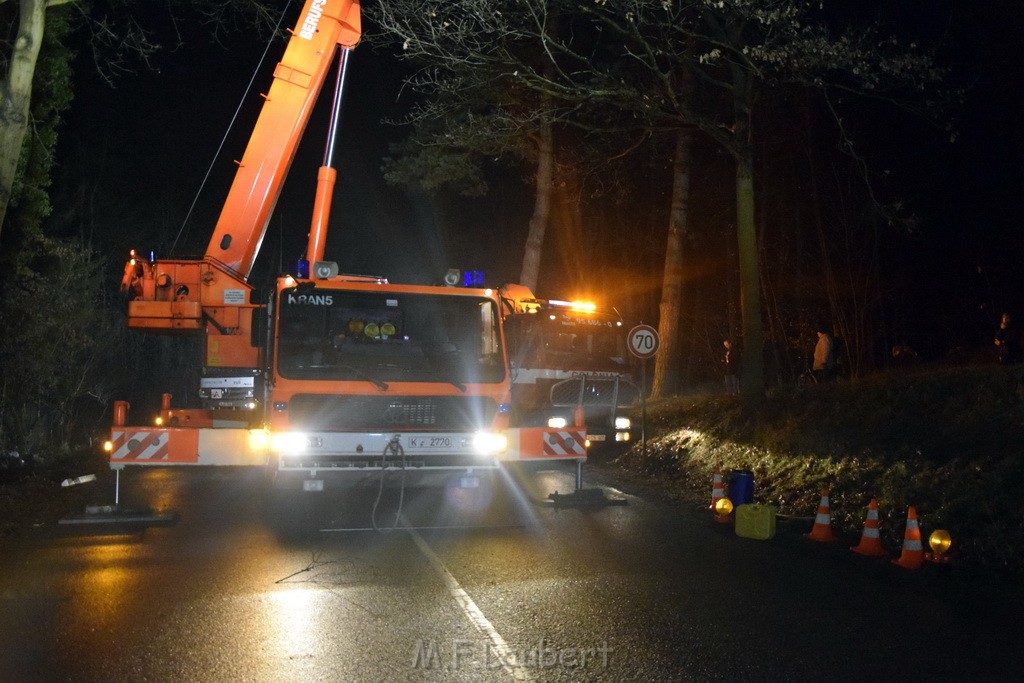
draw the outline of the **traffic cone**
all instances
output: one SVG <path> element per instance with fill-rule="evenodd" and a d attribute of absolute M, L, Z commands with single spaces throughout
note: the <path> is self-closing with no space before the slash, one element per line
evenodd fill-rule
<path fill-rule="evenodd" d="M 920 529 L 918 523 L 915 506 L 909 506 L 901 557 L 892 562 L 907 569 L 917 569 L 921 567 L 924 560 Z"/>
<path fill-rule="evenodd" d="M 720 469 L 716 468 L 713 474 L 712 485 L 711 503 L 708 508 L 711 511 L 716 513 L 714 516 L 716 522 L 725 523 L 729 521 L 729 515 L 725 515 L 717 514 L 716 507 L 719 500 L 725 498 L 723 478 Z"/>
<path fill-rule="evenodd" d="M 818 509 L 811 532 L 804 535 L 805 537 L 815 541 L 824 542 L 830 542 L 835 540 L 831 526 L 831 522 L 829 496 L 829 489 L 823 489 Z"/>
<path fill-rule="evenodd" d="M 725 496 L 723 478 L 720 469 L 716 468 L 713 473 L 712 482 L 711 502 L 707 509 L 713 511 L 715 510 L 717 501 Z"/>
<path fill-rule="evenodd" d="M 887 553 L 881 545 L 879 527 L 879 516 L 877 500 L 872 498 L 869 503 L 867 516 L 865 521 L 861 538 L 859 544 L 851 548 L 852 551 L 867 556 L 882 556 Z"/>

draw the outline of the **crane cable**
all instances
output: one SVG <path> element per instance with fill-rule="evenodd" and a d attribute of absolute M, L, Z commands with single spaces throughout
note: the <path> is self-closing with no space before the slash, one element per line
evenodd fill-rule
<path fill-rule="evenodd" d="M 406 469 L 407 465 L 404 450 L 400 443 L 399 436 L 395 435 L 389 441 L 382 452 L 381 467 L 378 492 L 371 511 L 371 520 L 374 530 L 383 533 L 394 531 L 398 527 L 404 502 L 404 496 L 406 480 Z M 398 505 L 392 525 L 388 527 L 380 527 L 377 522 L 377 510 L 382 498 L 384 484 L 388 470 L 387 460 L 389 454 L 400 458 L 401 480 Z"/>
<path fill-rule="evenodd" d="M 239 113 L 251 90 L 258 74 L 260 73 L 271 45 L 280 32 L 282 22 L 290 7 L 292 0 L 288 0 L 280 15 L 272 33 L 269 38 L 259 61 L 229 123 L 199 187 L 196 192 L 188 211 L 169 251 L 172 256 L 180 239 L 187 236 L 186 229 L 191 216 L 198 202 L 200 196 L 214 168 L 227 139 L 238 118 Z"/>

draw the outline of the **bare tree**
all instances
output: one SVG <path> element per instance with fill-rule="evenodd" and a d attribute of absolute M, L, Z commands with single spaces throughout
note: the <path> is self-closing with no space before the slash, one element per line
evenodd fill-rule
<path fill-rule="evenodd" d="M 389 179 L 430 189 L 446 184 L 479 194 L 483 187 L 479 165 L 486 158 L 511 154 L 532 164 L 534 202 L 524 247 L 519 283 L 536 289 L 545 239 L 551 213 L 556 169 L 555 126 L 564 117 L 551 93 L 527 85 L 519 78 L 519 69 L 534 71 L 541 80 L 553 80 L 553 64 L 542 55 L 530 55 L 505 28 L 510 22 L 527 24 L 541 41 L 557 32 L 558 11 L 533 13 L 536 8 L 528 4 L 517 8 L 483 0 L 470 0 L 459 3 L 424 3 L 417 0 L 395 0 L 366 8 L 379 29 L 368 33 L 369 40 L 390 40 L 401 44 L 400 58 L 418 66 L 418 70 L 407 82 L 412 89 L 427 96 L 403 122 L 416 127 L 408 142 L 396 149 L 400 156 L 389 160 Z"/>
<path fill-rule="evenodd" d="M 778 86 L 860 93 L 893 104 L 920 101 L 917 90 L 942 78 L 928 57 L 881 34 L 877 27 L 831 27 L 820 3 L 801 0 L 620 0 L 616 2 L 452 0 L 447 2 L 392 0 L 384 3 L 384 26 L 425 66 L 418 78 L 441 89 L 497 73 L 520 91 L 543 93 L 530 115 L 579 126 L 632 128 L 660 132 L 698 129 L 721 145 L 735 160 L 736 231 L 744 357 L 744 394 L 761 395 L 765 385 L 759 247 L 755 221 L 754 139 L 756 110 Z M 666 348 L 672 348 L 679 325 L 663 320 Z M 670 389 L 669 353 L 663 354 L 661 392 Z M 662 315 L 679 315 L 672 291 L 662 305 Z M 666 268 L 679 268 L 671 247 Z M 678 230 L 678 213 L 671 212 L 670 228 Z M 664 282 L 672 288 L 676 275 L 667 272 Z M 558 31 L 550 31 L 552 14 L 557 16 Z M 673 207 L 680 203 L 674 192 Z"/>
<path fill-rule="evenodd" d="M 17 168 L 29 123 L 33 79 L 46 25 L 46 11 L 54 6 L 66 4 L 72 0 L 20 0 L 17 16 L 17 31 L 6 60 L 5 69 L 0 85 L 0 228 L 2 228 L 8 205 L 11 199 Z M 4 0 L 0 5 L 9 4 Z"/>
<path fill-rule="evenodd" d="M 3 226 L 16 186 L 18 170 L 31 120 L 30 112 L 33 96 L 33 84 L 50 13 L 58 11 L 75 12 L 83 34 L 82 45 L 90 50 L 97 72 L 111 85 L 119 75 L 131 71 L 161 49 L 147 29 L 138 23 L 131 12 L 119 11 L 113 19 L 105 11 L 78 0 L 0 0 L 0 22 L 8 21 L 11 38 L 0 50 L 0 231 Z M 279 13 L 270 0 L 237 0 L 227 3 L 214 0 L 193 0 L 191 4 L 210 28 L 211 36 L 240 24 L 261 29 L 271 24 L 271 16 Z"/>
<path fill-rule="evenodd" d="M 693 132 L 687 128 L 681 128 L 677 131 L 673 167 L 673 186 L 666 245 L 659 316 L 659 336 L 664 341 L 657 357 L 652 387 L 652 395 L 656 397 L 674 394 L 678 391 L 681 337 L 680 329 L 683 292 L 683 269 L 684 265 L 683 246 L 689 212 L 692 138 Z"/>

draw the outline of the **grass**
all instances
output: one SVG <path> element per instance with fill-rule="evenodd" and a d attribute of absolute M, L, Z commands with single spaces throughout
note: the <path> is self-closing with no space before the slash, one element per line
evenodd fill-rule
<path fill-rule="evenodd" d="M 636 445 L 616 460 L 615 465 L 696 500 L 710 500 L 710 481 L 713 470 L 750 469 L 755 475 L 755 501 L 776 505 L 782 515 L 814 516 L 822 489 L 829 488 L 833 528 L 857 538 L 871 497 L 879 501 L 883 538 L 891 548 L 900 549 L 908 506 L 915 506 L 925 540 L 932 529 L 947 529 L 953 537 L 956 556 L 963 563 L 1021 569 L 1024 563 L 1024 367 L 982 366 L 928 370 L 827 385 L 776 389 L 760 402 L 725 396 L 690 396 L 648 403 L 647 448 Z"/>

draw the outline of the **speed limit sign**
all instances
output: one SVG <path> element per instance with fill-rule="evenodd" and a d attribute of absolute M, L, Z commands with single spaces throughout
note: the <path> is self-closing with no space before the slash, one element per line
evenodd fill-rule
<path fill-rule="evenodd" d="M 627 343 L 632 354 L 642 359 L 650 358 L 656 354 L 660 344 L 660 338 L 656 329 L 649 325 L 641 324 L 631 329 L 628 334 Z"/>

